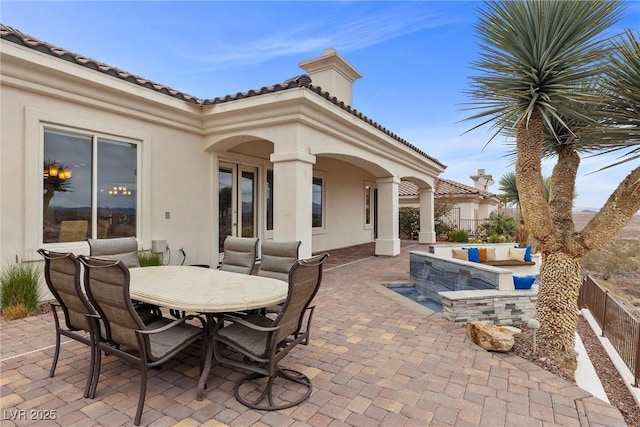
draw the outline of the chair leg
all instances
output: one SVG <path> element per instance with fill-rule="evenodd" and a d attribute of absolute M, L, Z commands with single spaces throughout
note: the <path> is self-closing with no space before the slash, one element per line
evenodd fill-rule
<path fill-rule="evenodd" d="M 289 369 L 278 368 L 276 372 L 270 376 L 255 373 L 247 376 L 239 381 L 236 385 L 234 390 L 234 394 L 237 400 L 244 405 L 250 408 L 261 410 L 271 411 L 285 409 L 295 406 L 305 401 L 311 395 L 312 389 L 312 385 L 310 379 L 300 372 Z M 306 391 L 299 397 L 292 401 L 279 404 L 274 403 L 275 400 L 273 394 L 274 382 L 277 377 L 283 378 L 286 381 L 294 382 L 306 388 Z M 264 389 L 256 399 L 252 400 L 248 400 L 245 396 L 241 396 L 240 387 L 251 381 L 267 378 L 267 382 L 257 388 L 264 387 Z M 267 398 L 267 403 L 261 404 Z M 251 393 L 251 390 L 247 395 Z"/>
<path fill-rule="evenodd" d="M 89 377 L 88 377 L 84 392 L 84 398 L 93 398 L 95 395 L 95 388 L 93 391 L 93 396 L 90 396 L 91 392 L 91 388 L 95 377 L 96 377 L 96 366 L 97 360 L 101 358 L 100 351 L 96 346 L 91 346 L 91 355 L 89 373 Z M 96 382 L 97 384 L 97 377 Z"/>
<path fill-rule="evenodd" d="M 51 303 L 51 307 L 53 314 L 54 319 L 56 336 L 55 349 L 52 365 L 50 369 L 49 378 L 54 376 L 59 356 L 61 342 L 60 333 L 60 327 L 59 320 L 55 305 Z"/>
<path fill-rule="evenodd" d="M 144 408 L 144 404 L 146 396 L 147 380 L 147 367 L 145 364 L 141 364 L 141 372 L 140 389 L 137 409 L 134 422 L 136 426 L 140 425 L 142 413 Z"/>
<path fill-rule="evenodd" d="M 61 342 L 60 335 L 58 328 L 58 325 L 56 325 L 56 337 L 55 350 L 52 363 L 50 370 L 49 377 L 53 377 L 55 373 L 56 368 L 59 356 Z"/>
<path fill-rule="evenodd" d="M 96 391 L 101 369 L 101 359 L 102 359 L 99 348 L 96 347 L 94 355 L 95 355 L 95 364 L 92 382 L 92 383 L 89 389 L 88 397 L 92 399 L 95 398 Z"/>

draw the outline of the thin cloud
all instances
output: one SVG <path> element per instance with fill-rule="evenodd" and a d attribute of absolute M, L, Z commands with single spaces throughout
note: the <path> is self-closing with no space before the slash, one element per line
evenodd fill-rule
<path fill-rule="evenodd" d="M 375 45 L 425 29 L 438 27 L 451 23 L 451 19 L 427 9 L 411 7 L 399 7 L 391 10 L 387 9 L 379 13 L 360 16 L 354 19 L 347 17 L 334 21 L 308 22 L 304 25 L 295 25 L 264 38 L 249 40 L 238 40 L 237 42 L 212 44 L 208 51 L 191 52 L 185 55 L 186 49 L 181 49 L 184 55 L 194 61 L 203 62 L 219 69 L 220 65 L 254 65 L 287 56 L 315 53 L 327 47 L 332 47 L 343 53 L 347 53 Z"/>

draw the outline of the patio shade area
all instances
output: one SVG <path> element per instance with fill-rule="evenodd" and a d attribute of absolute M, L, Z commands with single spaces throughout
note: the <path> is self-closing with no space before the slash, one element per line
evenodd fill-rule
<path fill-rule="evenodd" d="M 409 250 L 426 250 L 426 245 L 404 243 L 399 257 L 370 257 L 371 245 L 365 245 L 364 256 L 334 250 L 326 266 L 320 290 L 314 301 L 316 306 L 309 345 L 295 348 L 282 363 L 309 376 L 314 390 L 308 400 L 296 407 L 274 412 L 250 410 L 234 399 L 233 387 L 242 374 L 222 366 L 212 367 L 203 401 L 196 400 L 198 373 L 197 351 L 180 357 L 163 368 L 150 373 L 142 425 L 213 425 L 410 426 L 547 426 L 626 426 L 624 419 L 617 409 L 574 385 L 513 354 L 488 352 L 469 341 L 464 328 L 415 303 L 394 298 L 380 284 L 409 281 Z M 2 425 L 87 425 L 106 426 L 132 424 L 136 408 L 139 370 L 111 356 L 103 356 L 103 371 L 95 399 L 82 398 L 89 362 L 89 348 L 74 341 L 63 343 L 55 377 L 48 378 L 54 347 L 53 323 L 49 312 L 43 315 L 1 324 L 1 389 Z M 32 414 L 56 418 L 35 424 Z"/>

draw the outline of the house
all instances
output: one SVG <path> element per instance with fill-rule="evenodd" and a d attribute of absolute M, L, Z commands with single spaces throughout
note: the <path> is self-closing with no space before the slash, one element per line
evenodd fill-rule
<path fill-rule="evenodd" d="M 184 252 L 187 263 L 216 264 L 221 256 L 223 239 L 228 235 L 302 241 L 299 254 L 304 258 L 312 253 L 375 241 L 375 254 L 389 256 L 399 255 L 398 218 L 400 181 L 415 183 L 422 215 L 420 242 L 434 243 L 433 202 L 437 177 L 446 166 L 352 107 L 352 84 L 362 75 L 333 49 L 326 49 L 321 56 L 298 64 L 305 73 L 275 85 L 215 98 L 199 98 L 39 40 L 3 25 L 1 29 L 1 110 L 0 203 L 0 260 L 38 259 L 37 248 L 89 253 L 85 239 L 136 235 L 140 248 L 164 251 L 166 264 L 185 262 L 177 255 Z"/>
<path fill-rule="evenodd" d="M 479 222 L 489 217 L 492 212 L 497 211 L 500 206 L 500 201 L 496 194 L 487 191 L 488 187 L 494 183 L 491 175 L 487 175 L 484 169 L 479 169 L 477 174 L 470 176 L 474 185 L 470 186 L 443 178 L 437 178 L 434 197 L 450 203 L 453 207 L 444 221 L 458 229 L 466 230 L 475 235 Z M 400 207 L 419 207 L 418 188 L 413 182 L 402 181 L 399 188 L 400 200 Z"/>

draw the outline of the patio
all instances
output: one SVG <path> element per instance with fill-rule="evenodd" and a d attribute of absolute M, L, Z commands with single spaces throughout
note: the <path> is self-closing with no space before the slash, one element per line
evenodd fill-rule
<path fill-rule="evenodd" d="M 487 352 L 468 341 L 464 328 L 410 301 L 401 299 L 377 284 L 407 281 L 409 277 L 409 250 L 425 250 L 426 246 L 403 241 L 401 255 L 393 258 L 372 257 L 373 246 L 369 245 L 332 252 L 325 269 L 323 283 L 315 300 L 316 305 L 310 345 L 297 347 L 284 361 L 284 366 L 293 365 L 312 378 L 314 390 L 309 400 L 296 407 L 277 412 L 264 412 L 247 409 L 233 398 L 233 385 L 239 374 L 220 365 L 212 369 L 203 401 L 195 400 L 198 372 L 196 355 L 188 355 L 150 374 L 142 425 L 232 425 L 391 426 L 473 426 L 477 425 L 496 426 L 626 426 L 618 410 L 570 383 L 515 355 Z M 105 426 L 133 424 L 138 388 L 138 369 L 130 367 L 112 356 L 103 357 L 103 374 L 94 400 L 82 398 L 89 361 L 89 349 L 84 345 L 74 342 L 63 343 L 55 378 L 47 377 L 53 352 L 54 332 L 50 314 L 1 324 L 1 391 L 2 425 L 72 425 Z"/>

